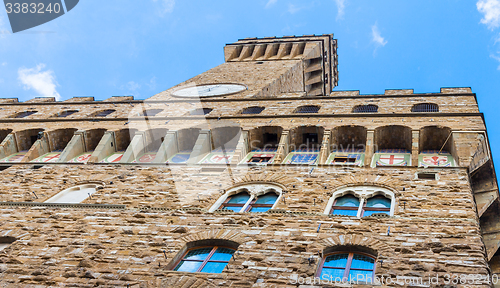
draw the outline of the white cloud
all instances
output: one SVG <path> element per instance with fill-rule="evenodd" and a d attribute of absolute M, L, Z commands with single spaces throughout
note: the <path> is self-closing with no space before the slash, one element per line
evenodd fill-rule
<path fill-rule="evenodd" d="M 298 12 L 303 9 L 304 8 L 302 8 L 290 3 L 288 6 L 288 11 L 290 14 L 294 14 Z"/>
<path fill-rule="evenodd" d="M 342 18 L 344 14 L 345 4 L 345 0 L 334 0 L 337 6 L 337 20 Z"/>
<path fill-rule="evenodd" d="M 3 15 L 0 15 L 0 38 L 4 38 L 5 37 L 4 34 L 10 34 L 10 32 L 7 28 L 5 24 L 5 22 L 3 18 Z"/>
<path fill-rule="evenodd" d="M 372 27 L 372 41 L 376 43 L 377 46 L 384 46 L 388 43 L 381 35 L 376 22 Z"/>
<path fill-rule="evenodd" d="M 269 0 L 266 5 L 265 8 L 267 9 L 274 5 L 277 1 L 278 0 Z"/>
<path fill-rule="evenodd" d="M 55 87 L 59 86 L 56 80 L 55 73 L 51 70 L 41 71 L 45 68 L 45 64 L 39 64 L 34 68 L 25 68 L 23 67 L 18 69 L 18 78 L 20 82 L 24 85 L 24 89 L 27 90 L 32 89 L 40 94 L 36 96 L 54 97 L 59 101 L 61 97 L 57 91 Z"/>
<path fill-rule="evenodd" d="M 499 63 L 499 67 L 498 65 L 497 70 L 500 70 L 500 57 L 499 55 L 491 54 L 490 57 L 498 61 Z"/>
<path fill-rule="evenodd" d="M 500 25 L 500 0 L 480 0 L 476 3 L 477 9 L 478 11 L 484 15 L 480 22 L 488 26 L 488 28 L 492 30 L 499 27 Z"/>
<path fill-rule="evenodd" d="M 141 88 L 141 85 L 133 81 L 129 81 L 126 85 L 125 87 L 130 91 L 136 92 L 137 90 Z"/>
<path fill-rule="evenodd" d="M 154 77 L 152 77 L 150 81 L 148 81 L 150 82 L 145 84 L 152 90 L 154 90 L 156 87 L 156 79 L 157 79 L 155 75 Z"/>
<path fill-rule="evenodd" d="M 161 16 L 173 12 L 175 5 L 175 0 L 153 0 L 153 2 L 160 2 L 162 7 L 163 8 L 159 10 Z"/>

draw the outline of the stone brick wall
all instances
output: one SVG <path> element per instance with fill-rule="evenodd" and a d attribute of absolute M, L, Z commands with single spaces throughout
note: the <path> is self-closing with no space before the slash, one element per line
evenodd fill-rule
<path fill-rule="evenodd" d="M 378 253 L 377 275 L 424 277 L 454 273 L 488 274 L 488 268 L 466 170 L 461 168 L 432 170 L 439 173 L 439 180 L 416 180 L 417 168 L 397 169 L 393 168 L 377 169 L 375 173 L 365 168 L 345 168 L 317 167 L 310 175 L 308 167 L 271 167 L 249 171 L 245 169 L 233 169 L 231 174 L 226 173 L 205 175 L 196 168 L 181 169 L 95 166 L 91 172 L 83 166 L 46 166 L 35 170 L 13 167 L 1 172 L 2 182 L 1 201 L 33 201 L 42 202 L 61 190 L 90 181 L 98 181 L 106 186 L 83 203 L 126 204 L 126 210 L 112 210 L 72 208 L 15 207 L 3 206 L 0 221 L 2 229 L 0 236 L 13 236 L 18 240 L 0 252 L 0 266 L 3 273 L 1 283 L 17 285 L 39 284 L 46 285 L 87 285 L 98 284 L 106 286 L 148 283 L 153 287 L 162 281 L 172 281 L 187 274 L 167 270 L 173 258 L 190 241 L 208 239 L 230 239 L 240 244 L 234 258 L 221 275 L 197 273 L 189 276 L 216 285 L 237 287 L 291 287 L 294 277 L 313 277 L 319 260 L 318 252 L 336 245 L 351 245 L 365 247 Z M 322 215 L 332 191 L 347 185 L 373 185 L 388 188 L 396 192 L 395 216 L 388 218 L 362 218 Z M 288 213 L 204 213 L 221 195 L 220 189 L 228 189 L 234 185 L 257 182 L 282 184 L 289 192 L 276 208 Z M 176 210 L 183 208 L 198 208 L 203 210 Z M 146 207 L 168 209 L 157 211 Z M 309 265 L 310 256 L 315 260 Z"/>

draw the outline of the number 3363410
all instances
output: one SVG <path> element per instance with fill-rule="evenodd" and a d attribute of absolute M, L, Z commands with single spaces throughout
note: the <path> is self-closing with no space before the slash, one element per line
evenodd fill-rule
<path fill-rule="evenodd" d="M 57 14 L 61 12 L 61 5 L 58 3 L 53 3 L 55 4 L 50 3 L 46 6 L 42 3 L 6 3 L 5 5 L 7 14 L 13 13 L 17 14 L 21 13 L 25 14 L 30 13 L 38 13 L 42 14 L 47 13 L 53 13 Z"/>

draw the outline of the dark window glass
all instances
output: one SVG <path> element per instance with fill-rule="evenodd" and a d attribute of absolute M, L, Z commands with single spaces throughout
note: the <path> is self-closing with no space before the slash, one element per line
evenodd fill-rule
<path fill-rule="evenodd" d="M 24 118 L 34 114 L 38 112 L 36 111 L 23 111 L 25 112 L 21 112 L 14 115 L 13 118 Z"/>
<path fill-rule="evenodd" d="M 319 106 L 303 106 L 296 109 L 295 113 L 318 113 L 318 112 L 320 108 Z"/>
<path fill-rule="evenodd" d="M 264 133 L 263 136 L 264 144 L 267 145 L 271 145 L 276 146 L 279 144 L 278 139 L 278 134 L 274 133 Z"/>
<path fill-rule="evenodd" d="M 259 114 L 266 108 L 262 107 L 247 107 L 249 108 L 245 108 L 242 112 L 242 114 Z"/>
<path fill-rule="evenodd" d="M 77 110 L 67 110 L 65 111 L 64 111 L 56 115 L 58 117 L 63 118 L 71 115 L 79 111 Z"/>
<path fill-rule="evenodd" d="M 361 105 L 354 107 L 353 112 L 354 113 L 374 113 L 378 112 L 378 106 L 370 104 L 368 105 Z"/>
<path fill-rule="evenodd" d="M 413 112 L 439 112 L 439 108 L 437 104 L 429 103 L 421 103 L 413 106 L 411 110 Z"/>
<path fill-rule="evenodd" d="M 105 110 L 97 113 L 95 116 L 96 117 L 105 117 L 114 112 L 116 111 L 112 109 L 108 109 L 110 110 Z"/>

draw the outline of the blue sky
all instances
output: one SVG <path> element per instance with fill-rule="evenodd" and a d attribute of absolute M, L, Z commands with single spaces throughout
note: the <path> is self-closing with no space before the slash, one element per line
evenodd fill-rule
<path fill-rule="evenodd" d="M 16 97 L 23 101 L 39 96 L 55 96 L 63 100 L 76 96 L 93 96 L 101 100 L 116 95 L 135 95 L 136 99 L 144 99 L 186 80 L 223 62 L 223 46 L 240 38 L 255 37 L 334 33 L 339 42 L 339 86 L 334 90 L 360 90 L 361 94 L 383 94 L 385 89 L 413 89 L 417 92 L 439 92 L 440 87 L 470 87 L 477 94 L 481 112 L 485 113 L 491 142 L 497 165 L 500 165 L 500 129 L 495 125 L 500 104 L 497 94 L 500 90 L 500 0 L 380 1 L 332 0 L 314 1 L 282 0 L 225 1 L 153 0 L 130 1 L 124 0 L 82 0 L 72 11 L 53 21 L 20 33 L 11 34 L 6 11 L 0 11 L 0 97 Z"/>

